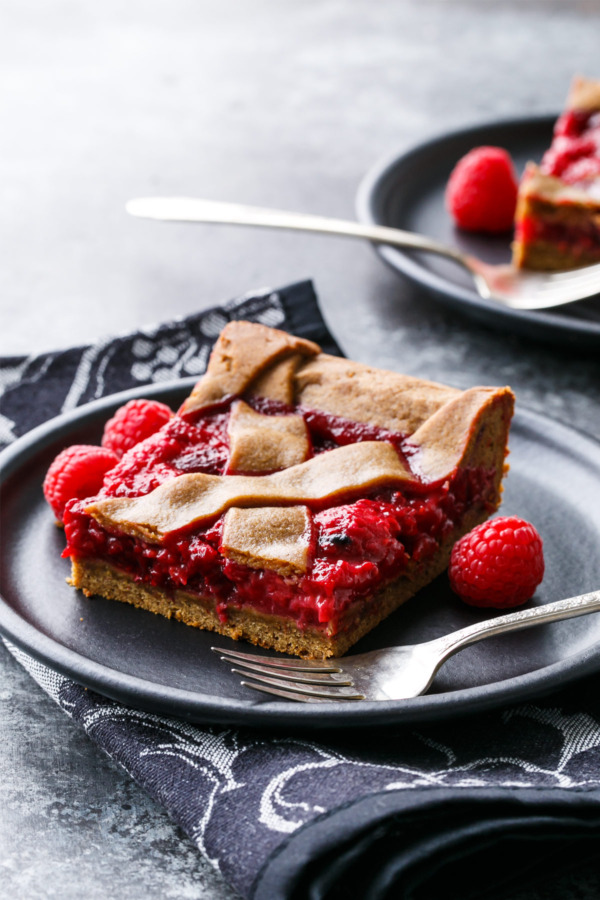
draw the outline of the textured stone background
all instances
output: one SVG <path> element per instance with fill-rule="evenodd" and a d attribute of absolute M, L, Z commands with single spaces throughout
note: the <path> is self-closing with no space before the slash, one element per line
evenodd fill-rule
<path fill-rule="evenodd" d="M 357 184 L 374 161 L 436 133 L 496 117 L 557 111 L 574 71 L 599 76 L 600 3 L 594 2 L 496 2 L 492 0 L 302 0 L 135 0 L 131 2 L 75 0 L 0 0 L 0 179 L 4 187 L 0 215 L 0 354 L 14 354 L 66 346 L 209 306 L 254 288 L 314 277 L 330 327 L 350 357 L 463 385 L 483 382 L 511 383 L 522 403 L 600 436 L 597 400 L 600 368 L 597 358 L 531 343 L 457 318 L 386 269 L 367 245 L 305 235 L 159 224 L 128 219 L 122 207 L 131 195 L 184 193 L 352 218 Z M 167 817 L 48 700 L 0 647 L 0 894 L 21 898 L 149 898 L 230 900 L 234 897 Z M 516 900 L 600 897 L 600 879 L 590 871 L 522 893 Z"/>

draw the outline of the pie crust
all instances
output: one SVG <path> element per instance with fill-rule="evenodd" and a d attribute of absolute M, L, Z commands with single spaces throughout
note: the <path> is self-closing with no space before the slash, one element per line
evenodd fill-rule
<path fill-rule="evenodd" d="M 195 626 L 293 654 L 317 658 L 340 655 L 445 569 L 454 542 L 498 508 L 514 399 L 510 388 L 474 387 L 465 391 L 322 354 L 314 343 L 255 323 L 231 322 L 215 344 L 207 370 L 172 421 L 157 433 L 132 449 L 108 475 L 98 496 L 69 503 L 65 514 L 66 552 L 72 562 L 71 584 L 84 591 L 131 604 Z"/>

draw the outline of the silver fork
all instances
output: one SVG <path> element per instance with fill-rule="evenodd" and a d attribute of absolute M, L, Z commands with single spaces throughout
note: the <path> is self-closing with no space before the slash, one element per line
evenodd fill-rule
<path fill-rule="evenodd" d="M 442 664 L 457 651 L 482 639 L 548 622 L 579 616 L 600 611 L 600 590 L 537 607 L 524 609 L 477 623 L 425 643 L 383 649 L 334 660 L 319 661 L 269 657 L 214 647 L 210 648 L 224 661 L 235 665 L 232 672 L 254 680 L 242 680 L 243 685 L 288 700 L 307 702 L 403 700 L 416 697 L 426 692 Z"/>
<path fill-rule="evenodd" d="M 492 265 L 421 235 L 393 228 L 324 217 L 187 197 L 151 197 L 130 200 L 126 205 L 127 211 L 134 216 L 168 221 L 230 224 L 299 230 L 369 239 L 374 242 L 438 254 L 456 262 L 472 275 L 477 291 L 483 298 L 493 300 L 515 309 L 529 310 L 549 308 L 574 302 L 600 293 L 600 264 L 552 274 L 517 269 L 511 265 Z"/>

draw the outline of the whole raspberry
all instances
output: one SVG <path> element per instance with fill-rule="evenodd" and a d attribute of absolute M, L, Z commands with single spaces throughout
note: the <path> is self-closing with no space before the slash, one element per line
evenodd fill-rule
<path fill-rule="evenodd" d="M 66 503 L 72 499 L 83 499 L 97 494 L 102 485 L 105 474 L 118 463 L 119 458 L 112 450 L 96 446 L 86 445 L 74 445 L 65 449 L 55 458 L 48 471 L 43 484 L 43 490 L 45 498 L 51 507 L 58 521 L 62 522 Z"/>
<path fill-rule="evenodd" d="M 157 401 L 138 399 L 130 401 L 118 409 L 112 418 L 108 420 L 105 426 L 101 445 L 113 451 L 120 457 L 138 443 L 158 431 L 173 415 L 172 410 L 166 405 Z"/>
<path fill-rule="evenodd" d="M 512 228 L 516 208 L 518 185 L 512 161 L 507 151 L 497 147 L 484 146 L 472 150 L 459 160 L 450 176 L 445 193 L 446 206 L 460 228 L 470 231 L 496 233 L 506 232 Z"/>
<path fill-rule="evenodd" d="M 525 602 L 531 598 L 544 573 L 544 561 L 541 537 L 533 525 L 517 517 L 500 517 L 478 526 L 456 543 L 452 552 L 449 570 L 450 586 L 467 603 L 474 606 L 504 608 L 516 606 Z"/>

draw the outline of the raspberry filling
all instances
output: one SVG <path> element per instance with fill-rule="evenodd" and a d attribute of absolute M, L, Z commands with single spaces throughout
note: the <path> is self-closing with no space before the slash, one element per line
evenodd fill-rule
<path fill-rule="evenodd" d="M 524 216 L 518 223 L 516 234 L 516 239 L 526 243 L 543 242 L 552 243 L 561 253 L 573 255 L 577 254 L 581 255 L 600 251 L 600 229 L 595 227 L 591 219 L 584 224 L 574 225 L 564 222 L 552 222 L 532 216 Z"/>
<path fill-rule="evenodd" d="M 558 177 L 570 185 L 600 177 L 600 113 L 573 110 L 565 113 L 559 118 L 555 126 L 552 144 L 542 159 L 541 170 L 546 174 Z"/>
<path fill-rule="evenodd" d="M 222 474 L 228 460 L 229 446 L 227 432 L 228 412 L 216 412 L 194 423 L 179 416 L 174 417 L 156 433 L 131 449 L 105 478 L 101 495 L 112 497 L 131 497 L 145 495 L 167 480 L 181 474 L 199 472 L 210 474 Z"/>
<path fill-rule="evenodd" d="M 467 508 L 477 505 L 485 506 L 493 491 L 494 471 L 476 467 L 458 469 L 449 480 L 431 486 L 413 482 L 407 490 L 380 489 L 354 502 L 339 500 L 333 505 L 313 510 L 308 570 L 303 574 L 285 577 L 272 570 L 252 568 L 227 559 L 220 553 L 223 517 L 207 525 L 187 528 L 167 535 L 159 545 L 106 529 L 84 511 L 90 500 L 69 502 L 64 520 L 67 545 L 64 556 L 101 559 L 129 574 L 136 581 L 156 586 L 168 592 L 177 589 L 214 600 L 219 616 L 226 621 L 228 607 L 243 607 L 292 619 L 300 628 L 327 628 L 335 633 L 352 604 L 398 577 L 411 559 L 423 563 L 434 554 L 442 540 L 461 520 Z M 158 432 L 129 451 L 107 475 L 99 496 L 130 497 L 146 494 L 167 479 L 188 472 L 224 473 L 228 459 L 227 408 L 191 420 L 176 416 Z M 305 417 L 315 455 L 346 444 L 375 439 L 389 441 L 409 466 L 412 446 L 405 436 L 298 407 L 293 411 Z M 248 401 L 264 414 L 291 412 L 284 404 Z"/>

